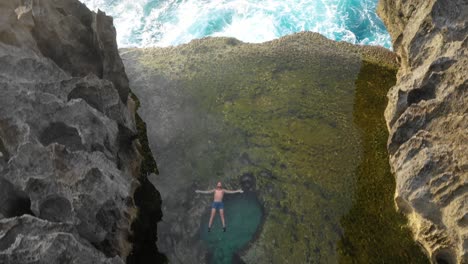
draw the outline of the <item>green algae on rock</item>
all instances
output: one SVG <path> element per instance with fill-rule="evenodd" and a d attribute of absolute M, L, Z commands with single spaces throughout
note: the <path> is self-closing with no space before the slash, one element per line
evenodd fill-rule
<path fill-rule="evenodd" d="M 387 91 L 395 82 L 396 72 L 364 61 L 356 81 L 356 93 L 353 112 L 354 122 L 362 132 L 362 139 L 363 157 L 356 171 L 357 179 L 356 186 L 356 194 L 353 198 L 353 205 L 350 211 L 339 222 L 345 231 L 339 243 L 340 263 L 378 263 L 383 261 L 387 263 L 428 263 L 428 259 L 414 242 L 411 237 L 403 216 L 395 212 L 393 201 L 393 196 L 395 181 L 390 171 L 386 146 L 388 135 L 383 114 L 387 102 L 386 95 Z"/>
<path fill-rule="evenodd" d="M 161 220 L 162 215 L 161 208 L 161 197 L 159 193 L 148 179 L 148 175 L 152 173 L 158 174 L 157 164 L 150 149 L 147 134 L 146 124 L 136 112 L 135 119 L 138 133 L 139 147 L 139 151 L 143 158 L 140 167 L 140 174 L 138 178 L 139 184 L 134 193 L 134 199 L 137 209 L 137 216 L 131 227 L 132 234 L 129 238 L 133 245 L 132 250 L 126 260 L 126 263 L 130 264 L 154 262 L 161 263 L 167 263 L 167 258 L 163 254 L 159 253 L 156 246 L 157 236 L 157 222 Z M 132 93 L 130 95 L 134 102 L 137 110 L 140 106 L 138 98 Z"/>
<path fill-rule="evenodd" d="M 262 44 L 248 44 L 227 38 L 207 38 L 176 47 L 122 50 L 122 56 L 134 90 L 142 102 L 141 115 L 147 121 L 151 147 L 157 153 L 160 176 L 153 181 L 162 194 L 164 219 L 159 226 L 159 249 L 166 253 L 171 261 L 206 261 L 206 246 L 199 239 L 200 218 L 207 210 L 211 197 L 198 196 L 193 193 L 195 188 L 210 188 L 218 179 L 226 182 L 229 187 L 237 187 L 242 175 L 253 175 L 256 181 L 256 191 L 265 210 L 264 222 L 255 240 L 239 254 L 246 263 L 327 263 L 339 261 L 340 241 L 348 232 L 342 223 L 359 194 L 358 167 L 366 153 L 362 128 L 355 121 L 355 83 L 363 62 L 394 67 L 395 58 L 392 53 L 380 48 L 362 47 L 331 41 L 315 33 L 300 33 Z M 390 252 L 401 246 L 398 242 L 384 249 Z M 351 229 L 361 228 L 368 223 L 359 223 Z M 391 182 L 381 188 L 394 188 Z M 393 210 L 392 205 L 386 203 L 386 210 Z M 375 197 L 370 195 L 370 204 Z"/>

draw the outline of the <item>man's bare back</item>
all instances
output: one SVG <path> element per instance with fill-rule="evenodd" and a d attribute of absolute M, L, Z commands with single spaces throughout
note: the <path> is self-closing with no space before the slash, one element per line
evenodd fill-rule
<path fill-rule="evenodd" d="M 221 182 L 218 182 L 216 188 L 211 190 L 205 191 L 196 190 L 195 192 L 198 193 L 203 193 L 207 194 L 210 193 L 214 193 L 214 199 L 212 204 L 212 208 L 211 215 L 208 228 L 208 232 L 211 232 L 210 231 L 214 217 L 216 213 L 216 209 L 219 209 L 223 227 L 224 233 L 226 230 L 224 216 L 224 209 L 223 198 L 225 193 L 229 194 L 236 193 L 243 193 L 242 189 L 236 190 L 227 190 L 222 188 L 222 186 Z"/>

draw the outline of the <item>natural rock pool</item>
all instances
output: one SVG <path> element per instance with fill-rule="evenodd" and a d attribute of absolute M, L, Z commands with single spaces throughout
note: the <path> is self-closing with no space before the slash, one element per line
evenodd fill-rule
<path fill-rule="evenodd" d="M 225 217 L 228 228 L 227 232 L 222 232 L 222 225 L 218 214 L 214 221 L 211 232 L 208 232 L 207 224 L 210 216 L 209 211 L 203 216 L 200 229 L 201 239 L 204 240 L 209 250 L 209 259 L 210 263 L 232 263 L 233 258 L 235 253 L 245 247 L 259 229 L 263 213 L 261 206 L 257 199 L 255 193 L 249 192 L 242 194 L 229 195 L 225 199 Z"/>
<path fill-rule="evenodd" d="M 160 175 L 150 177 L 163 199 L 163 219 L 158 226 L 158 247 L 175 263 L 229 263 L 234 260 L 249 263 L 373 263 L 382 261 L 392 263 L 418 263 L 427 261 L 411 239 L 402 216 L 395 212 L 392 197 L 395 184 L 389 170 L 385 146 L 387 136 L 383 116 L 386 90 L 395 82 L 395 72 L 387 62 L 395 59 L 388 51 L 334 42 L 312 33 L 302 33 L 261 44 L 245 44 L 234 39 L 214 38 L 199 40 L 178 47 L 122 50 L 122 55 L 133 90 L 141 101 L 140 115 L 147 122 L 149 140 L 160 170 Z M 252 213 L 255 217 L 238 215 L 242 208 L 254 210 L 257 204 L 243 201 L 246 195 L 228 195 L 226 202 L 228 232 L 224 233 L 217 227 L 208 235 L 205 230 L 212 196 L 195 194 L 195 189 L 211 189 L 219 179 L 230 189 L 237 189 L 248 175 L 264 215 Z"/>

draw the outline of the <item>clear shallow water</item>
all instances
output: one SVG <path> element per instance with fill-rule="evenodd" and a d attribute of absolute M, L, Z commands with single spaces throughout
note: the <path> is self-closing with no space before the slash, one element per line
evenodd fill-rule
<path fill-rule="evenodd" d="M 378 0 L 236 0 L 218 0 L 214 1 L 200 0 L 80 0 L 91 9 L 95 10 L 99 9 L 114 17 L 114 22 L 117 32 L 117 40 L 120 47 L 131 46 L 168 46 L 186 43 L 194 39 L 210 36 L 222 36 L 233 37 L 245 42 L 257 43 L 267 41 L 301 31 L 311 31 L 320 33 L 328 38 L 358 44 L 378 45 L 391 48 L 390 38 L 382 22 L 377 16 L 375 11 Z"/>
<path fill-rule="evenodd" d="M 222 226 L 218 211 L 215 217 L 211 232 L 207 232 L 207 224 L 209 220 L 210 210 L 208 210 L 201 223 L 201 239 L 204 240 L 210 251 L 211 255 L 210 263 L 224 264 L 232 263 L 233 254 L 244 247 L 253 237 L 260 225 L 262 215 L 262 211 L 259 203 L 254 193 L 243 193 L 245 194 L 226 195 L 224 204 L 225 218 L 227 229 L 226 233 L 222 231 Z"/>

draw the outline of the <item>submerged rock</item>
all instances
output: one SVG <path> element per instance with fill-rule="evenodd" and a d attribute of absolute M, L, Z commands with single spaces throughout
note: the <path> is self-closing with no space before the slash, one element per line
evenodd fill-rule
<path fill-rule="evenodd" d="M 395 51 L 400 57 L 400 66 L 397 83 L 388 94 L 389 101 L 385 115 L 390 134 L 388 144 L 391 166 L 396 178 L 395 202 L 399 210 L 407 215 L 416 240 L 424 247 L 433 262 L 442 263 L 468 263 L 468 93 L 468 23 L 468 4 L 465 0 L 451 1 L 398 1 L 380 0 L 379 13 L 385 22 L 392 37 Z"/>
<path fill-rule="evenodd" d="M 23 1 L 7 0 L 0 3 L 0 235 L 0 263 L 122 263 L 133 248 L 128 238 L 132 234 L 131 225 L 137 214 L 133 197 L 135 190 L 139 185 L 140 169 L 142 158 L 135 121 L 135 103 L 129 96 L 128 81 L 117 49 L 112 19 L 101 12 L 93 13 L 77 0 L 47 1 Z"/>

